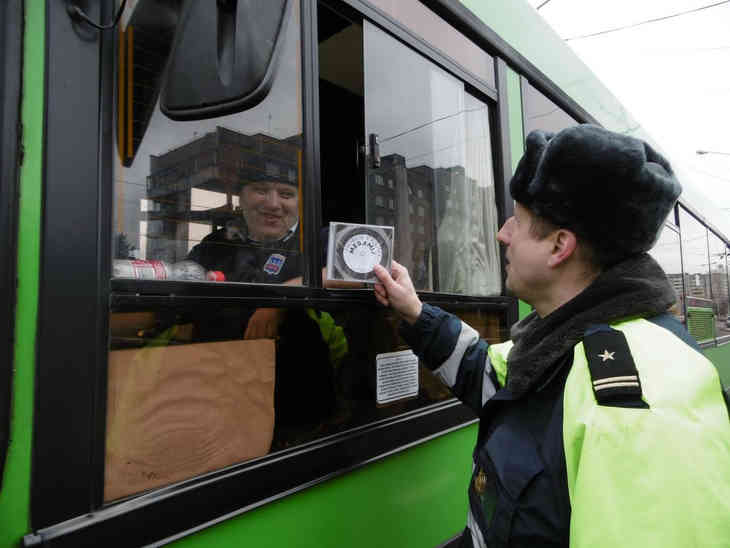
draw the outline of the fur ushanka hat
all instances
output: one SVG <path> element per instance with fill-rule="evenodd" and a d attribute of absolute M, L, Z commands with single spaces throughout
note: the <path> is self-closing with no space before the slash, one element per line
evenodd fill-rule
<path fill-rule="evenodd" d="M 649 250 L 658 237 L 664 222 L 681 192 L 681 188 L 668 161 L 642 140 L 609 131 L 593 125 L 584 124 L 562 130 L 556 134 L 537 130 L 530 133 L 526 141 L 526 150 L 510 183 L 510 193 L 515 200 L 536 214 L 557 226 L 571 230 L 590 244 L 610 263 Z"/>

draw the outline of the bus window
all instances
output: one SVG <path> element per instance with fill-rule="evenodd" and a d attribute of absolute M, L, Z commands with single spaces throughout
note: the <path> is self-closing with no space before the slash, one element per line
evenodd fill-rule
<path fill-rule="evenodd" d="M 649 253 L 657 262 L 662 268 L 666 274 L 676 294 L 677 302 L 669 311 L 681 321 L 684 319 L 684 294 L 682 278 L 682 267 L 681 258 L 680 237 L 678 232 L 671 227 L 674 225 L 665 225 L 661 233 L 659 238 Z"/>
<path fill-rule="evenodd" d="M 322 197 L 324 222 L 345 221 L 395 226 L 395 259 L 409 269 L 417 290 L 479 296 L 498 295 L 501 288 L 499 249 L 496 241 L 497 217 L 488 104 L 470 92 L 460 80 L 367 21 L 362 22 L 319 5 Z"/>
<path fill-rule="evenodd" d="M 730 315 L 728 295 L 727 246 L 721 239 L 712 232 L 709 232 L 710 266 L 710 281 L 715 319 L 715 337 L 720 337 L 730 335 L 730 328 L 728 318 Z"/>
<path fill-rule="evenodd" d="M 110 501 L 180 481 L 245 461 L 287 450 L 315 440 L 339 434 L 370 423 L 428 407 L 453 397 L 445 385 L 423 366 L 418 367 L 413 396 L 379 405 L 376 366 L 378 355 L 409 350 L 398 334 L 398 320 L 390 310 L 353 304 L 346 307 L 319 309 L 277 309 L 282 320 L 277 339 L 244 340 L 221 327 L 225 324 L 238 321 L 243 311 L 238 307 L 213 304 L 162 310 L 150 306 L 114 311 L 109 319 L 112 325 L 107 412 L 104 500 Z M 455 306 L 444 307 L 466 319 L 488 342 L 498 342 L 506 330 L 497 312 Z M 306 347 L 307 359 L 300 357 Z"/>
<path fill-rule="evenodd" d="M 524 135 L 526 136 L 532 131 L 538 129 L 553 132 L 557 132 L 561 130 L 578 124 L 578 122 L 529 83 L 527 79 L 523 77 L 521 87 L 522 95 Z"/>
<path fill-rule="evenodd" d="M 394 18 L 413 32 L 440 50 L 447 56 L 460 64 L 467 70 L 492 87 L 496 88 L 495 81 L 494 62 L 493 58 L 461 33 L 457 31 L 418 0 L 371 0 L 372 4 Z"/>
<path fill-rule="evenodd" d="M 173 50 L 173 39 L 181 17 L 176 3 L 144 0 L 127 9 L 124 28 L 119 32 L 117 59 L 116 160 L 114 168 L 113 277 L 301 284 L 302 267 L 301 208 L 306 185 L 302 175 L 302 124 L 299 2 L 292 2 L 281 30 L 277 69 L 264 99 L 245 111 L 198 121 L 174 121 L 160 109 L 160 92 L 179 81 L 166 75 L 171 60 L 185 48 Z"/>
<path fill-rule="evenodd" d="M 680 224 L 682 244 L 684 281 L 686 305 L 686 324 L 688 330 L 700 343 L 714 339 L 713 303 L 711 297 L 708 250 L 707 228 L 680 205 Z"/>

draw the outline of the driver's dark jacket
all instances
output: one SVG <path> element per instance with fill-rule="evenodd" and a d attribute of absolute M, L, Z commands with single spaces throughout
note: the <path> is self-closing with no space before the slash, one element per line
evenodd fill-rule
<path fill-rule="evenodd" d="M 279 241 L 264 244 L 248 239 L 244 240 L 236 235 L 230 239 L 226 237 L 227 229 L 221 228 L 208 235 L 189 252 L 188 258 L 204 266 L 207 270 L 223 272 L 227 281 L 240 282 L 279 284 L 301 275 L 302 271 L 302 259 L 300 249 L 299 227 Z"/>
<path fill-rule="evenodd" d="M 333 367 L 329 359 L 329 350 L 322 338 L 319 326 L 304 310 L 289 309 L 279 330 L 276 345 L 275 407 L 276 405 L 276 427 L 318 422 L 330 414 L 334 404 Z M 238 237 L 228 238 L 225 227 L 214 231 L 191 250 L 188 257 L 210 270 L 223 272 L 227 281 L 255 283 L 280 284 L 302 275 L 302 256 L 300 252 L 299 227 L 279 241 L 263 244 Z M 227 306 L 196 311 L 195 328 L 196 338 L 201 341 L 241 339 L 255 307 Z M 308 367 L 301 367 L 302 351 L 306 347 Z"/>

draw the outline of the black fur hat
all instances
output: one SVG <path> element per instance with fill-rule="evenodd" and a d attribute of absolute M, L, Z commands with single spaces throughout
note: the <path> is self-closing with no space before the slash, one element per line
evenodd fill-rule
<path fill-rule="evenodd" d="M 609 131 L 593 125 L 584 124 L 562 130 L 556 134 L 537 130 L 530 133 L 526 141 L 526 150 L 510 183 L 510 192 L 513 198 L 536 214 L 557 226 L 569 229 L 592 245 L 605 266 L 650 249 L 658 237 L 664 222 L 681 192 L 681 188 L 668 161 L 642 140 Z"/>

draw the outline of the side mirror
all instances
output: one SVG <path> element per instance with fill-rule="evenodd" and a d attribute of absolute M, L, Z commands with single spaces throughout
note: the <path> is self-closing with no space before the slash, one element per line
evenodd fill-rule
<path fill-rule="evenodd" d="M 173 45 L 170 62 L 160 104 L 162 112 L 173 120 L 197 120 L 219 116 L 254 107 L 268 96 L 276 71 L 284 30 L 292 0 L 185 0 Z"/>

